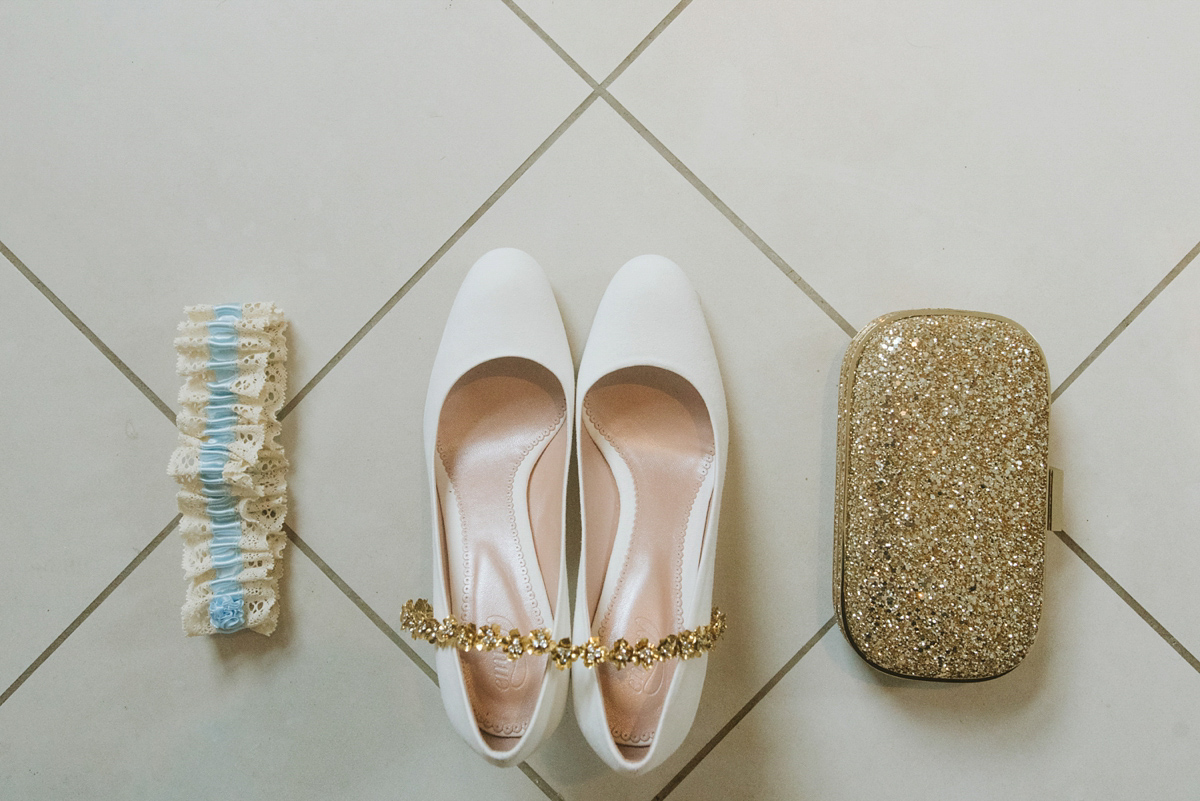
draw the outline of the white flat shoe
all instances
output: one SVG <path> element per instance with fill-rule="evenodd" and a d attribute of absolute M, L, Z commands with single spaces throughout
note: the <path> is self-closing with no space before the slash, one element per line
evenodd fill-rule
<path fill-rule="evenodd" d="M 581 730 L 596 753 L 616 771 L 641 774 L 661 764 L 682 743 L 694 720 L 706 671 L 707 650 L 725 627 L 712 605 L 713 570 L 728 437 L 726 402 L 715 355 L 696 293 L 679 267 L 661 256 L 642 256 L 627 263 L 613 278 L 597 310 L 579 371 L 576 414 L 583 538 L 573 624 L 573 643 L 605 649 L 604 663 L 588 666 L 587 652 L 571 666 L 575 711 Z"/>
<path fill-rule="evenodd" d="M 548 281 L 534 259 L 517 249 L 499 249 L 482 256 L 465 278 L 451 310 L 432 372 L 424 415 L 424 442 L 433 514 L 433 607 L 422 601 L 406 603 L 401 625 L 437 645 L 436 665 L 443 702 L 452 725 L 473 748 L 494 764 L 508 767 L 527 758 L 559 723 L 567 697 L 567 673 L 553 665 L 547 653 L 552 642 L 569 636 L 569 609 L 563 536 L 565 493 L 573 424 L 573 365 L 561 317 Z M 453 616 L 453 625 L 437 622 Z"/>

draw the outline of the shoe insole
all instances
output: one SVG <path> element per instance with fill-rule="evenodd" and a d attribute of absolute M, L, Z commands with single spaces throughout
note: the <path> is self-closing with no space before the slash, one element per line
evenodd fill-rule
<path fill-rule="evenodd" d="M 528 360 L 508 358 L 489 361 L 468 372 L 451 388 L 440 413 L 436 445 L 441 468 L 436 471 L 452 612 L 460 621 L 484 625 L 498 624 L 506 635 L 514 627 L 524 633 L 553 626 L 552 598 L 557 596 L 563 481 L 567 448 L 556 435 L 562 430 L 567 408 L 560 384 L 548 370 Z M 547 657 L 531 655 L 511 662 L 501 651 L 459 653 L 469 699 L 480 730 L 491 747 L 508 751 L 527 730 L 539 696 Z M 548 470 L 545 481 L 533 475 Z M 530 493 L 531 485 L 542 488 L 541 493 Z M 535 532 L 533 519 L 544 529 Z"/>
<path fill-rule="evenodd" d="M 652 643 L 683 628 L 683 570 L 695 570 L 712 492 L 713 430 L 706 406 L 693 386 L 677 374 L 659 368 L 641 367 L 617 371 L 591 387 L 584 400 L 583 424 L 591 441 L 582 450 L 586 459 L 604 458 L 612 479 L 588 484 L 586 502 L 598 504 L 598 514 L 589 513 L 588 553 L 612 553 L 595 612 L 593 631 L 607 646 L 620 637 L 634 645 L 644 637 Z M 598 675 L 612 736 L 627 758 L 636 759 L 653 741 L 676 664 L 664 661 L 651 668 L 599 666 Z M 604 493 L 616 488 L 619 512 L 605 511 Z M 592 520 L 608 521 L 609 530 L 592 530 Z M 595 475 L 595 465 L 584 465 L 584 475 Z"/>

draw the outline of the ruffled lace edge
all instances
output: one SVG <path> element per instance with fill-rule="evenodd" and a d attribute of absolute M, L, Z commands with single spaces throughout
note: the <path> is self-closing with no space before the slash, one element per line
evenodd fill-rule
<path fill-rule="evenodd" d="M 286 537 L 281 529 L 287 512 L 286 483 L 287 461 L 278 437 L 282 430 L 276 416 L 283 403 L 286 389 L 286 320 L 282 312 L 271 303 L 243 304 L 242 318 L 233 324 L 238 333 L 238 375 L 231 387 L 236 396 L 234 434 L 222 475 L 236 501 L 243 530 L 239 542 L 244 567 L 236 578 L 244 593 L 245 628 L 270 636 L 276 627 L 279 611 L 279 580 Z M 181 486 L 177 498 L 182 515 L 180 529 L 183 541 L 183 569 L 188 582 L 182 614 L 184 632 L 190 636 L 218 633 L 209 617 L 210 583 L 216 576 L 211 560 L 212 527 L 199 478 L 200 448 L 206 423 L 207 382 L 213 379 L 208 367 L 207 321 L 214 319 L 213 306 L 188 306 L 175 343 L 179 373 L 184 379 L 177 418 L 180 439 L 167 468 Z"/>

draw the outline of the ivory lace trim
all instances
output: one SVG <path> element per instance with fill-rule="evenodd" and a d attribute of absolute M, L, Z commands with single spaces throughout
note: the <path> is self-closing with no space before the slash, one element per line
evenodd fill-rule
<path fill-rule="evenodd" d="M 219 382 L 210 362 L 214 348 L 210 326 L 222 307 L 188 306 L 174 343 L 178 356 L 177 370 L 184 380 L 179 397 L 181 409 L 177 416 L 179 439 L 168 466 L 168 474 L 178 480 L 184 574 L 188 582 L 182 613 L 184 632 L 190 636 L 247 628 L 269 636 L 278 621 L 281 559 L 286 539 L 282 529 L 287 510 L 286 483 L 287 460 L 278 438 L 281 428 L 276 416 L 282 405 L 286 387 L 286 319 L 272 303 L 241 304 L 239 317 L 230 323 L 236 334 L 236 372 L 230 381 Z M 237 540 L 242 568 L 234 573 L 241 600 L 241 620 L 234 609 L 221 610 L 229 595 L 223 594 L 213 609 L 213 582 L 219 578 L 211 553 L 214 531 L 209 505 L 216 491 L 213 481 L 202 481 L 202 445 L 210 456 L 215 446 L 204 439 L 212 423 L 208 402 L 215 392 L 230 396 L 232 412 L 225 421 L 231 431 L 219 477 L 220 491 L 231 495 L 241 533 Z M 217 627 L 224 618 L 229 626 Z"/>

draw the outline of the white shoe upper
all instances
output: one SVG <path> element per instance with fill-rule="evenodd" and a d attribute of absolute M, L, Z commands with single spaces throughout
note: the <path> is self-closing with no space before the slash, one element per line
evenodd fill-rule
<path fill-rule="evenodd" d="M 660 256 L 641 256 L 625 264 L 612 280 L 596 312 L 579 371 L 576 395 L 577 460 L 583 461 L 582 440 L 588 435 L 583 426 L 583 401 L 594 384 L 615 371 L 640 366 L 656 367 L 679 375 L 695 388 L 705 405 L 712 424 L 714 445 L 712 491 L 703 525 L 688 530 L 687 552 L 694 557 L 685 560 L 682 578 L 683 624 L 688 630 L 710 622 L 718 519 L 728 446 L 728 423 L 725 396 L 713 344 L 695 291 L 679 266 Z M 599 756 L 616 771 L 641 774 L 661 764 L 683 742 L 695 717 L 706 670 L 707 656 L 676 662 L 653 740 L 632 760 L 615 743 L 607 715 L 602 687 L 596 671 L 577 662 L 571 669 L 575 713 L 582 733 Z M 583 643 L 596 632 L 589 601 L 599 592 L 596 585 L 616 564 L 615 552 L 608 565 L 588 565 L 588 488 L 581 469 L 580 492 L 584 524 L 574 613 L 573 642 Z M 631 501 L 622 494 L 621 505 Z"/>
<path fill-rule="evenodd" d="M 560 382 L 568 410 L 573 407 L 574 369 L 559 309 L 542 269 L 530 256 L 516 249 L 497 249 L 482 256 L 466 276 L 451 309 L 430 378 L 424 416 L 424 445 L 433 524 L 433 610 L 439 620 L 452 613 L 442 509 L 436 479 L 438 427 L 441 409 L 455 383 L 471 369 L 491 360 L 512 357 L 526 359 L 545 367 Z M 444 705 L 454 728 L 477 751 L 496 765 L 509 766 L 524 760 L 558 724 L 566 704 L 567 674 L 546 661 L 541 690 L 528 728 L 512 748 L 500 752 L 483 738 L 464 681 L 464 671 L 457 649 L 440 647 L 436 653 L 436 666 Z M 565 549 L 558 543 L 558 589 L 553 600 L 553 623 L 547 625 L 556 640 L 570 635 Z M 570 442 L 572 417 L 568 412 L 564 425 L 566 441 Z M 546 566 L 528 572 L 533 581 L 541 582 L 542 571 Z M 564 498 L 568 471 L 562 477 Z M 543 581 L 540 595 L 546 595 Z"/>

